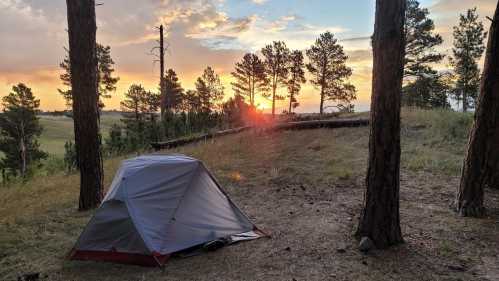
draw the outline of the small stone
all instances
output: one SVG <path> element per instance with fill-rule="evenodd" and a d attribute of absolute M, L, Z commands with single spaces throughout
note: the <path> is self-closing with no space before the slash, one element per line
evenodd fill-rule
<path fill-rule="evenodd" d="M 346 249 L 342 247 L 343 248 L 338 248 L 337 251 L 339 253 L 345 253 L 346 251 Z"/>
<path fill-rule="evenodd" d="M 359 250 L 362 252 L 366 253 L 372 249 L 374 248 L 374 244 L 372 240 L 368 237 L 362 237 L 360 242 L 359 245 Z"/>
<path fill-rule="evenodd" d="M 285 250 L 287 251 L 291 251 L 291 248 L 290 247 L 286 247 Z"/>
<path fill-rule="evenodd" d="M 367 266 L 369 264 L 364 260 L 363 259 L 362 264 Z"/>
<path fill-rule="evenodd" d="M 448 268 L 451 270 L 463 272 L 466 271 L 466 268 L 460 265 L 448 265 Z"/>

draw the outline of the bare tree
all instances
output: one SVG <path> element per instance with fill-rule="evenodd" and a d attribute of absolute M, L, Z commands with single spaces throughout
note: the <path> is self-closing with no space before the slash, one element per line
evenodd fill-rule
<path fill-rule="evenodd" d="M 484 188 L 490 179 L 494 177 L 499 169 L 499 56 L 499 31 L 498 27 L 499 15 L 499 2 L 490 29 L 489 37 L 483 75 L 481 81 L 480 93 L 477 110 L 475 116 L 475 121 L 471 132 L 467 154 L 463 163 L 462 176 L 455 204 L 456 211 L 462 216 L 472 216 L 477 217 L 485 215 L 485 209 L 483 204 L 484 192 Z"/>
<path fill-rule="evenodd" d="M 406 0 L 377 0 L 373 46 L 374 63 L 373 68 L 373 87 L 371 101 L 371 125 L 369 145 L 369 157 L 366 181 L 367 189 L 365 195 L 364 204 L 356 236 L 370 238 L 378 248 L 384 248 L 403 242 L 400 226 L 399 207 L 400 141 L 400 103 L 404 64 L 405 42 L 404 28 Z"/>
<path fill-rule="evenodd" d="M 74 127 L 78 166 L 80 170 L 80 189 L 79 210 L 87 210 L 98 206 L 102 199 L 103 193 L 103 172 L 98 115 L 98 92 L 97 69 L 95 0 L 66 0 L 67 10 L 69 41 L 69 48 L 71 83 L 73 101 Z"/>

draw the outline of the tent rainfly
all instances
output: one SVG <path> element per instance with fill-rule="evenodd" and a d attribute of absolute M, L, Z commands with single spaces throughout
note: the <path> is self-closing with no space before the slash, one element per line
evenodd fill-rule
<path fill-rule="evenodd" d="M 152 266 L 162 266 L 172 254 L 196 247 L 222 240 L 228 244 L 240 241 L 256 239 L 265 236 L 230 199 L 201 161 L 182 155 L 148 155 L 125 160 L 118 171 L 101 205 L 83 231 L 69 255 L 70 260 L 93 260 Z"/>

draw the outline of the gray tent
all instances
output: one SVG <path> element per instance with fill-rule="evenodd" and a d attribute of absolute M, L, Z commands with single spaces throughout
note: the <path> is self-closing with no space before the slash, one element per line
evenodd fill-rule
<path fill-rule="evenodd" d="M 163 265 L 171 254 L 222 239 L 228 243 L 259 238 L 265 236 L 230 199 L 201 161 L 182 155 L 147 155 L 124 161 L 117 173 L 101 205 L 80 236 L 70 254 L 70 259 L 83 260 L 96 260 L 147 265 Z"/>

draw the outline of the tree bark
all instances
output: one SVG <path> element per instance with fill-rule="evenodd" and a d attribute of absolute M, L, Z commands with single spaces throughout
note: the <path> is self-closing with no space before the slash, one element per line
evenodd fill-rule
<path fill-rule="evenodd" d="M 324 86 L 321 86 L 321 90 L 320 97 L 321 95 L 320 104 L 320 115 L 324 114 L 323 113 L 324 103 Z"/>
<path fill-rule="evenodd" d="M 374 64 L 373 71 L 373 88 L 371 102 L 371 123 L 368 166 L 366 181 L 367 189 L 365 194 L 364 205 L 356 235 L 358 237 L 370 237 L 378 249 L 382 249 L 403 242 L 400 226 L 399 207 L 400 143 L 400 103 L 403 74 L 405 47 L 404 25 L 406 0 L 377 0 L 374 38 L 373 47 Z"/>
<path fill-rule="evenodd" d="M 160 85 L 161 101 L 160 108 L 161 116 L 161 120 L 163 120 L 163 116 L 165 111 L 166 111 L 166 108 L 170 109 L 171 105 L 167 103 L 168 99 L 166 96 L 165 86 L 164 75 L 164 40 L 163 29 L 163 25 L 160 25 L 160 40 L 159 44 L 160 44 L 159 48 L 160 52 Z"/>
<path fill-rule="evenodd" d="M 485 215 L 485 208 L 483 204 L 484 192 L 484 188 L 488 181 L 496 176 L 499 168 L 499 55 L 499 32 L 498 28 L 499 14 L 499 2 L 490 29 L 484 68 L 481 82 L 480 93 L 474 124 L 469 139 L 467 154 L 464 160 L 461 180 L 456 199 L 455 206 L 456 211 L 462 216 L 468 216 L 479 217 Z"/>
<path fill-rule="evenodd" d="M 276 94 L 277 80 L 274 76 L 274 82 L 272 86 L 273 87 L 272 90 L 272 118 L 275 118 L 275 102 L 276 98 L 275 96 Z"/>
<path fill-rule="evenodd" d="M 99 206 L 103 195 L 103 171 L 98 116 L 97 62 L 96 51 L 96 33 L 95 0 L 66 0 L 68 23 L 71 83 L 73 99 L 73 106 L 75 141 L 78 163 L 80 171 L 80 187 L 79 210 L 87 210 Z"/>

